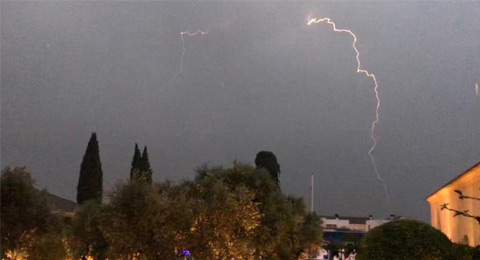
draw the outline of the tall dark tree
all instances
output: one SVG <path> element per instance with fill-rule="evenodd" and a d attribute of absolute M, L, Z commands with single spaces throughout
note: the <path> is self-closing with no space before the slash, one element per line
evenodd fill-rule
<path fill-rule="evenodd" d="M 81 166 L 80 174 L 77 189 L 77 203 L 82 204 L 86 201 L 92 200 L 96 200 L 101 202 L 103 189 L 102 184 L 103 180 L 103 176 L 100 159 L 98 142 L 97 140 L 96 133 L 92 133 L 91 137 L 86 150 Z"/>
<path fill-rule="evenodd" d="M 140 160 L 139 165 L 140 173 L 141 177 L 145 179 L 147 183 L 151 183 L 152 181 L 152 171 L 150 167 L 149 159 L 147 150 L 147 146 L 145 146 L 142 154 Z"/>
<path fill-rule="evenodd" d="M 266 169 L 275 181 L 276 182 L 278 187 L 279 187 L 279 177 L 281 170 L 280 171 L 280 166 L 277 161 L 277 159 L 274 153 L 269 151 L 261 151 L 256 155 L 255 162 L 257 169 L 264 168 Z"/>
<path fill-rule="evenodd" d="M 137 144 L 135 144 L 135 150 L 132 162 L 131 164 L 130 179 L 131 180 L 137 179 L 139 177 L 140 169 L 141 154 Z"/>

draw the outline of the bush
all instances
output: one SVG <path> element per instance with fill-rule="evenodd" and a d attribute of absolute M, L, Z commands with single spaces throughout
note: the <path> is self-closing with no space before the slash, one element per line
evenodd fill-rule
<path fill-rule="evenodd" d="M 385 224 L 375 228 L 370 231 L 364 236 L 360 242 L 359 250 L 357 260 L 383 260 L 387 259 L 392 260 L 451 260 L 455 259 L 452 254 L 452 244 L 448 237 L 438 230 L 427 224 L 418 221 L 410 220 L 397 220 Z"/>
<path fill-rule="evenodd" d="M 455 260 L 477 260 L 474 256 L 475 252 L 475 248 L 471 247 L 467 246 L 469 245 L 453 243 L 452 246 L 452 253 L 455 257 Z"/>
<path fill-rule="evenodd" d="M 62 239 L 62 224 L 59 218 L 51 214 L 44 192 L 38 191 L 34 186 L 34 181 L 29 171 L 24 167 L 16 167 L 12 169 L 7 167 L 3 169 L 1 173 L 0 198 L 1 203 L 0 234 L 0 258 L 5 259 L 7 254 L 11 256 L 20 255 L 25 258 L 35 260 L 64 258 L 66 254 Z"/>

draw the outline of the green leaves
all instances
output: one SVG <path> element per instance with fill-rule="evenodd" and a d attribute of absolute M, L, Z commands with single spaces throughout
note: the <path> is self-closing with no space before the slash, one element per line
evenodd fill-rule
<path fill-rule="evenodd" d="M 263 167 L 256 169 L 248 165 L 238 163 L 234 163 L 231 168 L 224 168 L 220 167 L 210 168 L 204 166 L 198 169 L 199 174 L 194 185 L 205 189 L 196 193 L 208 195 L 207 199 L 212 200 L 209 192 L 218 189 L 218 185 L 227 187 L 231 191 L 236 192 L 240 191 L 250 193 L 252 197 L 252 201 L 259 208 L 259 224 L 254 230 L 254 234 L 248 236 L 251 246 L 251 256 L 255 259 L 297 259 L 301 254 L 315 251 L 322 243 L 321 219 L 313 213 L 306 213 L 304 199 L 287 196 L 279 191 L 275 178 Z M 235 214 L 244 214 L 240 212 Z"/>
<path fill-rule="evenodd" d="M 92 194 L 99 194 L 98 186 L 101 169 L 96 138 L 93 134 L 84 157 L 79 184 L 79 198 L 82 203 L 67 227 L 49 226 L 51 215 L 40 195 L 33 187 L 33 181 L 25 169 L 6 170 L 2 177 L 2 251 L 8 244 L 12 249 L 23 248 L 19 253 L 34 254 L 39 259 L 61 258 L 68 252 L 72 258 L 92 257 L 96 259 L 135 259 L 140 260 L 155 259 L 174 260 L 182 250 L 189 250 L 196 259 L 296 259 L 302 254 L 316 251 L 322 242 L 321 220 L 315 213 L 306 213 L 304 200 L 281 193 L 274 178 L 263 168 L 258 169 L 246 164 L 235 163 L 229 168 L 213 168 L 203 167 L 194 181 L 188 181 L 175 185 L 169 182 L 151 183 L 146 178 L 136 178 L 117 185 L 108 196 L 108 203 L 104 204 Z M 143 156 L 134 155 L 132 167 L 137 159 L 148 158 L 146 149 Z M 25 212 L 29 214 L 17 216 L 17 212 Z"/>
<path fill-rule="evenodd" d="M 451 255 L 451 242 L 441 231 L 437 230 L 429 225 L 418 221 L 410 220 L 397 220 L 382 225 L 371 230 L 361 239 L 357 260 L 381 260 L 385 259 L 400 260 L 408 260 L 412 259 L 421 260 L 447 260 L 454 259 Z"/>

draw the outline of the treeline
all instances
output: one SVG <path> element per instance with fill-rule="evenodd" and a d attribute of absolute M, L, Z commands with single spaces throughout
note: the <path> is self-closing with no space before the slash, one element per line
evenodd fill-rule
<path fill-rule="evenodd" d="M 183 181 L 177 184 L 166 181 L 158 183 L 153 181 L 146 148 L 142 154 L 136 145 L 129 181 L 123 181 L 106 194 L 105 202 L 102 201 L 101 178 L 101 167 L 96 136 L 92 135 L 81 167 L 77 198 L 81 204 L 72 217 L 62 218 L 50 212 L 41 192 L 34 188 L 32 178 L 25 168 L 3 169 L 1 178 L 2 214 L 1 222 L 2 258 L 13 259 L 19 255 L 29 259 L 85 259 L 89 257 L 96 259 L 181 259 L 190 258 L 210 260 L 215 259 L 296 259 L 316 253 L 322 242 L 321 218 L 314 213 L 307 212 L 303 199 L 282 194 L 279 184 L 280 167 L 273 152 L 262 152 L 256 155 L 256 167 L 235 162 L 231 167 L 200 167 L 194 180 Z"/>
<path fill-rule="evenodd" d="M 101 202 L 103 197 L 103 174 L 98 142 L 96 133 L 92 133 L 85 153 L 81 164 L 78 184 L 77 187 L 77 203 L 82 204 L 87 201 L 94 200 Z M 136 143 L 130 171 L 130 180 L 138 180 L 142 179 L 148 183 L 152 183 L 152 178 L 153 172 L 151 168 L 148 155 L 147 146 L 144 147 L 143 153 L 141 153 Z"/>

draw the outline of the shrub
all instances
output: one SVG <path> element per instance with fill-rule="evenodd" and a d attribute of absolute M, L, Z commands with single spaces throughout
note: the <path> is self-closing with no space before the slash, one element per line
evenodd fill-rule
<path fill-rule="evenodd" d="M 357 260 L 383 260 L 387 259 L 392 260 L 446 260 L 455 259 L 452 255 L 452 243 L 443 233 L 427 224 L 413 220 L 397 220 L 385 224 L 375 228 L 370 231 L 364 236 L 360 242 L 359 250 Z"/>

